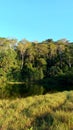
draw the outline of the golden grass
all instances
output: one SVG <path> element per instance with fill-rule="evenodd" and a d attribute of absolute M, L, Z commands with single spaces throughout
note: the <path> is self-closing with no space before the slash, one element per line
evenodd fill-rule
<path fill-rule="evenodd" d="M 16 98 L 18 99 L 12 100 L 6 99 L 0 100 L 0 130 L 73 130 L 73 91 L 67 92 L 66 90 L 65 92 L 61 92 L 52 94 L 48 94 L 44 95 L 30 97 L 24 98 L 20 98 L 22 99 Z"/>

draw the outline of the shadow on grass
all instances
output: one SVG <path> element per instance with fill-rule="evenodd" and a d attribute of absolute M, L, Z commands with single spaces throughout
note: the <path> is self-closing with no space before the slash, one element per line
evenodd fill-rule
<path fill-rule="evenodd" d="M 50 130 L 50 128 L 52 125 L 54 120 L 52 114 L 50 113 L 45 113 L 41 115 L 36 117 L 35 120 L 32 124 L 32 125 L 34 129 L 37 128 L 39 129 L 37 130 Z"/>

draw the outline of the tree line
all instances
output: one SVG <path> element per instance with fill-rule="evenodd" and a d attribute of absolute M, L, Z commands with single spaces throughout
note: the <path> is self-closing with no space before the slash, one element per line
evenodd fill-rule
<path fill-rule="evenodd" d="M 4 97 L 12 95 L 15 96 L 19 96 L 19 97 L 36 94 L 42 94 L 55 90 L 55 91 L 62 90 L 72 89 L 73 83 L 73 43 L 71 43 L 67 40 L 66 39 L 62 39 L 57 41 L 53 41 L 53 39 L 48 39 L 39 43 L 37 42 L 31 42 L 25 39 L 21 40 L 22 41 L 17 41 L 17 39 L 0 38 L 0 94 L 1 96 L 0 97 Z"/>

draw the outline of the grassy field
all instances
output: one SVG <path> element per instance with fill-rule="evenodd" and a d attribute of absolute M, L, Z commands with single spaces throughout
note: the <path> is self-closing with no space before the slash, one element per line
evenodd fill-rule
<path fill-rule="evenodd" d="M 37 96 L 24 98 L 18 99 L 10 99 L 12 100 L 6 99 L 0 100 L 0 130 L 73 130 L 73 91 L 68 91 L 70 92 L 64 91 L 66 92 L 60 92 L 52 94 L 49 94 Z"/>

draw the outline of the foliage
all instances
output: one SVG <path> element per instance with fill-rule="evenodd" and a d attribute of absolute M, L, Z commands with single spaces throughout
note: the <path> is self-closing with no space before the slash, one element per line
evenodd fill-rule
<path fill-rule="evenodd" d="M 51 39 L 46 40 L 40 43 L 30 42 L 25 39 L 18 41 L 15 39 L 0 38 L 0 89 L 1 87 L 0 92 L 1 94 L 4 90 L 4 97 L 11 95 L 11 91 L 13 91 L 12 94 L 12 96 L 16 95 L 21 97 L 27 95 L 28 95 L 29 92 L 32 96 L 34 92 L 36 94 L 42 94 L 46 92 L 49 92 L 49 90 L 56 90 L 54 91 L 63 90 L 67 90 L 72 89 L 73 83 L 73 44 L 68 42 L 67 40 L 59 40 L 55 42 Z M 16 89 L 14 91 L 13 86 L 9 85 L 11 84 L 5 86 L 5 83 L 10 83 L 8 82 L 13 82 Z M 21 91 L 22 85 L 20 85 L 24 83 L 23 89 L 24 94 L 23 95 Z M 34 81 L 37 87 L 38 84 L 37 90 L 38 89 L 36 92 L 36 87 L 33 86 L 33 85 Z M 16 86 L 16 82 L 21 82 L 21 84 L 17 85 Z M 39 86 L 43 86 L 41 90 Z M 26 92 L 27 90 L 27 94 L 25 94 Z M 38 92 L 41 91 L 43 92 Z M 3 89 L 2 87 L 3 85 Z M 69 85 L 69 89 L 68 87 Z M 30 93 L 29 91 L 30 89 Z"/>

